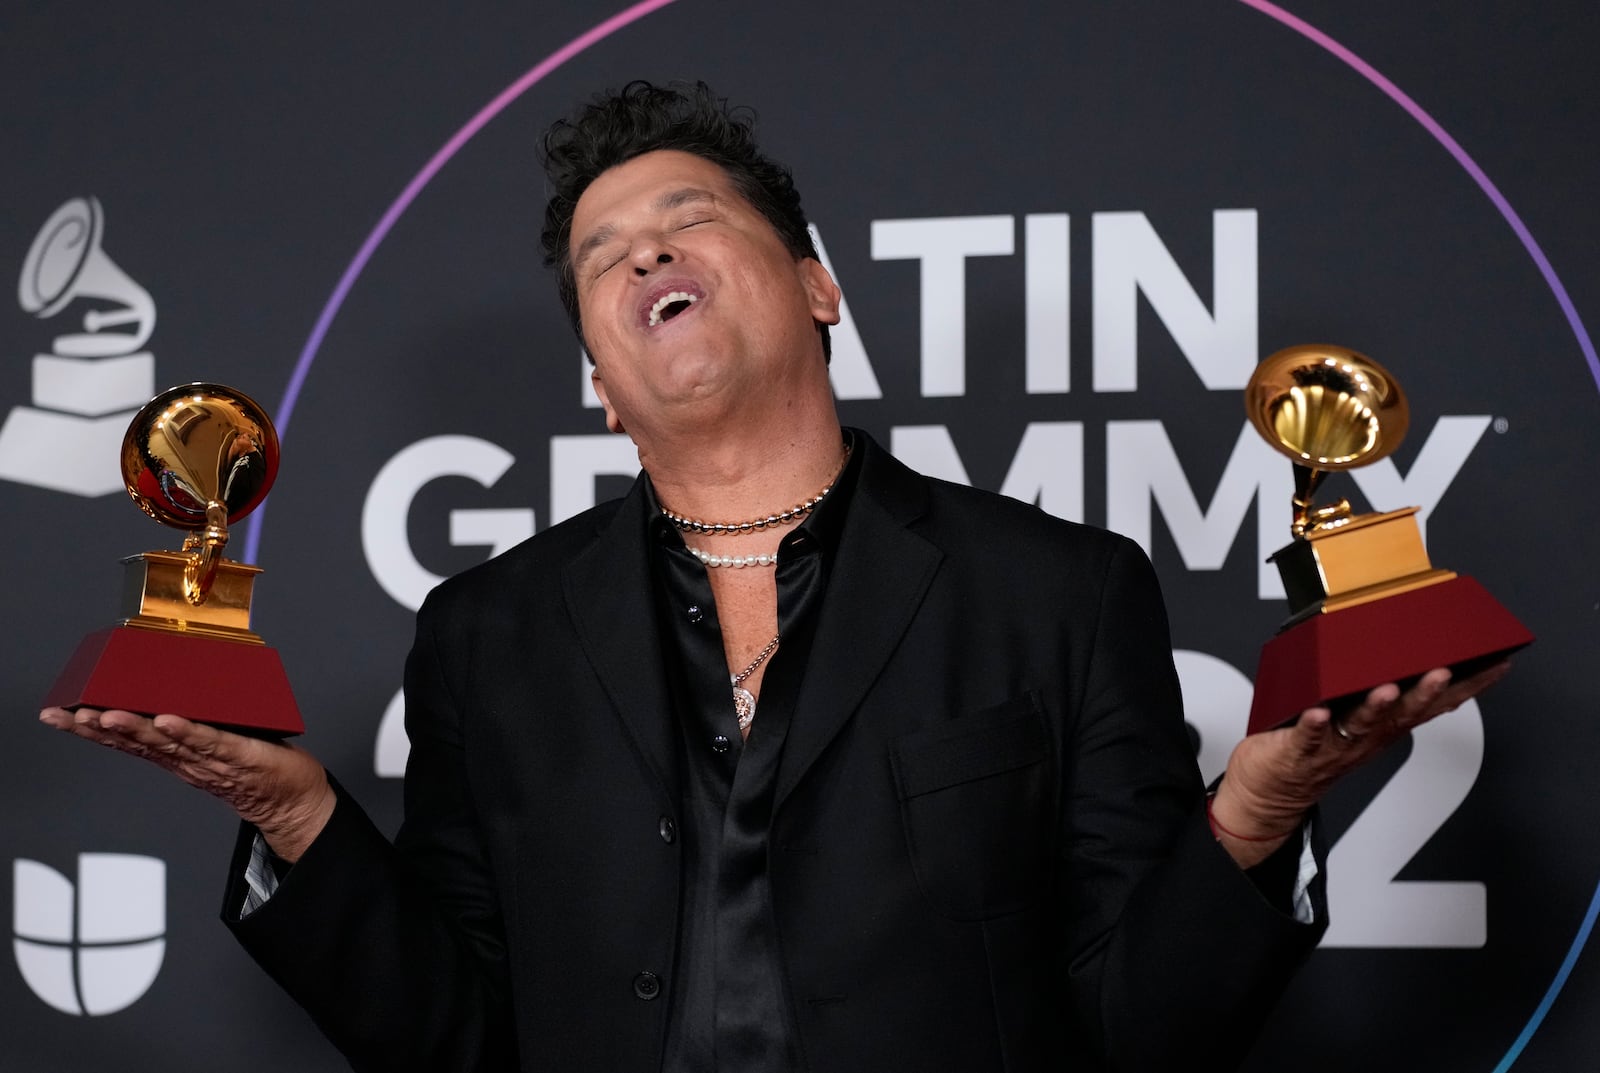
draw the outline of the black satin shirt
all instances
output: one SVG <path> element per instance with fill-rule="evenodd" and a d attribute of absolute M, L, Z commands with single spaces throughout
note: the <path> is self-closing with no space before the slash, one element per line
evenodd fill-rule
<path fill-rule="evenodd" d="M 855 451 L 828 496 L 780 542 L 777 566 L 716 569 L 775 569 L 780 644 L 768 661 L 748 740 L 741 741 L 717 613 L 706 568 L 687 549 L 684 537 L 663 515 L 649 488 L 656 608 L 667 659 L 669 689 L 678 726 L 681 814 L 672 824 L 684 857 L 678 956 L 666 997 L 671 1003 L 663 1069 L 671 1073 L 786 1073 L 800 1067 L 794 1051 L 796 1035 L 781 953 L 776 943 L 767 870 L 768 832 L 779 761 L 791 721 L 807 717 L 794 707 L 858 467 Z"/>

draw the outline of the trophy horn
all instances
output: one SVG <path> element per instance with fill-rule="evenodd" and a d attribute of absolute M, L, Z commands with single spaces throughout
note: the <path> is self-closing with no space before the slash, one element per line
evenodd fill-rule
<path fill-rule="evenodd" d="M 1328 472 L 1355 468 L 1378 461 L 1397 448 L 1409 425 L 1409 407 L 1404 393 L 1395 378 L 1375 361 L 1351 349 L 1327 344 L 1308 344 L 1283 349 L 1260 361 L 1244 390 L 1248 419 L 1269 444 L 1294 462 L 1295 482 L 1293 532 L 1298 538 L 1313 529 L 1342 525 L 1352 515 L 1347 499 L 1320 508 L 1313 504 L 1313 495 Z"/>
<path fill-rule="evenodd" d="M 168 389 L 150 400 L 131 421 L 122 447 L 122 470 L 128 494 L 147 515 L 166 525 L 187 531 L 183 549 L 191 556 L 185 570 L 184 595 L 193 606 L 205 601 L 228 537 L 228 524 L 245 516 L 264 499 L 277 475 L 280 445 L 268 415 L 256 402 L 238 390 L 213 383 L 193 383 Z"/>
<path fill-rule="evenodd" d="M 46 696 L 44 707 L 118 709 L 150 715 L 169 713 L 259 737 L 282 738 L 305 730 L 280 658 L 250 627 L 253 584 L 261 568 L 222 557 L 229 527 L 263 500 L 277 475 L 279 442 L 267 414 L 243 392 L 212 383 L 191 383 L 163 391 L 137 412 L 122 443 L 121 468 L 129 496 L 148 516 L 188 534 L 182 551 L 157 550 L 126 557 L 121 621 L 85 636 Z"/>

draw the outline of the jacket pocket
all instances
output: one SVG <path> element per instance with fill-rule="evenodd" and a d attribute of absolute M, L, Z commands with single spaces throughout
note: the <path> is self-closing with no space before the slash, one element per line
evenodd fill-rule
<path fill-rule="evenodd" d="M 1037 694 L 1030 693 L 979 713 L 907 735 L 890 743 L 890 759 L 911 864 L 921 891 L 936 910 L 954 920 L 978 920 L 1020 911 L 1037 899 L 1047 875 L 1048 802 L 1050 798 L 1049 738 Z"/>

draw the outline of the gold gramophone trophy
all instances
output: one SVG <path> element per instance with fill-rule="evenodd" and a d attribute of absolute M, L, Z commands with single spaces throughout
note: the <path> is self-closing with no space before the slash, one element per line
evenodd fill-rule
<path fill-rule="evenodd" d="M 187 531 L 182 551 L 150 551 L 125 559 L 124 615 L 119 624 L 86 636 L 47 696 L 44 706 L 116 708 L 153 715 L 168 713 L 261 736 L 295 735 L 305 730 L 279 657 L 249 627 L 252 584 L 260 568 L 223 558 L 229 527 L 263 501 L 278 472 L 279 448 L 275 431 L 263 408 L 238 390 L 216 384 L 194 383 L 162 391 L 136 414 L 123 441 L 121 466 L 127 492 L 144 512 L 162 524 Z"/>
<path fill-rule="evenodd" d="M 1294 461 L 1293 541 L 1274 555 L 1292 613 L 1261 653 L 1249 726 L 1250 734 L 1282 725 L 1309 707 L 1357 696 L 1384 682 L 1402 682 L 1444 665 L 1462 675 L 1529 644 L 1534 636 L 1476 581 L 1431 565 L 1417 523 L 1418 507 L 1357 515 L 1346 500 L 1318 507 L 1312 498 L 1327 473 L 1374 463 L 1396 449 L 1410 423 L 1407 399 L 1395 379 L 1374 361 L 1354 351 L 1333 345 L 1302 345 L 1274 353 L 1258 365 L 1244 391 L 1249 420 L 1272 447 Z"/>

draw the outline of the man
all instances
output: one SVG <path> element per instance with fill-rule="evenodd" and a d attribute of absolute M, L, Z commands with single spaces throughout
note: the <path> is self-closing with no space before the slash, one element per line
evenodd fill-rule
<path fill-rule="evenodd" d="M 1487 687 L 1505 668 L 1454 685 L 1438 670 L 1405 692 L 1384 685 L 1336 723 L 1325 708 L 1240 744 L 1213 796 L 1200 785 L 1186 737 L 1161 600 L 1148 562 L 1132 543 L 1001 498 L 916 476 L 835 416 L 826 368 L 827 325 L 838 322 L 839 291 L 815 257 L 792 182 L 704 86 L 679 91 L 636 83 L 555 128 L 545 142 L 553 189 L 544 239 L 612 430 L 632 437 L 645 472 L 632 491 L 438 587 L 422 609 L 407 672 L 406 822 L 392 847 L 302 749 L 243 739 L 169 716 L 47 710 L 44 722 L 151 759 L 229 802 L 247 823 L 223 915 L 255 957 L 298 999 L 359 1070 L 841 1071 L 1215 1068 L 1238 1061 L 1283 983 L 1326 925 L 1306 813 L 1336 779 L 1418 724 Z"/>

